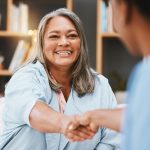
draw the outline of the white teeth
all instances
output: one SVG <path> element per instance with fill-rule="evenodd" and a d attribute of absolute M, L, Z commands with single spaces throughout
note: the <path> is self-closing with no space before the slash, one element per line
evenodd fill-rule
<path fill-rule="evenodd" d="M 71 54 L 71 51 L 57 51 L 59 52 L 55 52 L 58 54 Z"/>

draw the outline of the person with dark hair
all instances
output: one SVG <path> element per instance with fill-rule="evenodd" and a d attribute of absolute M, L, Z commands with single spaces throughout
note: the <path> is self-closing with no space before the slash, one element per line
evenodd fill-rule
<path fill-rule="evenodd" d="M 72 123 L 76 124 L 78 115 L 90 110 L 98 108 L 113 108 L 117 106 L 116 100 L 107 79 L 90 68 L 88 58 L 88 53 L 87 44 L 82 24 L 78 16 L 74 13 L 63 7 L 45 15 L 39 24 L 37 36 L 37 46 L 34 57 L 26 64 L 18 70 L 15 73 L 7 84 L 5 92 L 5 104 L 3 116 L 4 122 L 4 129 L 0 139 L 0 149 L 3 150 L 95 150 L 118 150 L 120 145 L 120 135 L 114 131 L 104 128 L 100 128 L 98 132 L 96 133 L 88 127 L 81 127 L 73 131 L 68 130 L 68 126 Z M 84 142 L 79 142 L 73 143 L 68 140 L 78 140 Z M 83 141 L 86 138 L 89 140 Z"/>
<path fill-rule="evenodd" d="M 142 57 L 142 61 L 137 64 L 133 70 L 129 79 L 128 84 L 128 92 L 126 100 L 128 106 L 112 110 L 106 109 L 99 109 L 87 112 L 79 118 L 80 125 L 90 126 L 93 129 L 97 129 L 101 126 L 113 129 L 119 131 L 123 131 L 124 136 L 123 141 L 123 150 L 150 150 L 150 141 L 149 143 L 150 135 L 150 90 L 149 92 L 150 86 L 150 0 L 110 0 L 109 3 L 110 7 L 112 7 L 113 19 L 113 23 L 115 31 L 119 33 L 121 39 L 125 44 L 128 48 L 128 49 L 131 54 L 141 58 Z M 74 129 L 78 127 L 74 125 L 70 125 L 70 129 Z M 105 0 L 106 3 L 109 0 Z"/>

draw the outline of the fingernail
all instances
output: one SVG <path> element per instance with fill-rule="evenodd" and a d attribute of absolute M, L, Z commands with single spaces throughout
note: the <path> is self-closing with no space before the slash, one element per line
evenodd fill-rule
<path fill-rule="evenodd" d="M 73 130 L 73 126 L 71 124 L 68 128 L 69 130 Z"/>

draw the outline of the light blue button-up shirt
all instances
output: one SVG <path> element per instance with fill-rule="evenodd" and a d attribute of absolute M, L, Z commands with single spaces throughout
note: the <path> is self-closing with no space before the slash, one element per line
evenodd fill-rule
<path fill-rule="evenodd" d="M 149 57 L 145 59 L 136 66 L 130 78 L 129 83 L 129 88 L 127 100 L 128 106 L 127 113 L 125 119 L 125 125 L 123 143 L 123 150 L 150 150 L 150 55 Z"/>
<path fill-rule="evenodd" d="M 37 131 L 31 127 L 29 120 L 29 115 L 32 109 L 35 104 L 39 99 L 46 103 L 50 106 L 55 110 L 59 112 L 59 106 L 56 93 L 50 88 L 48 78 L 45 70 L 43 66 L 39 61 L 34 64 L 29 64 L 16 72 L 11 79 L 7 85 L 5 93 L 5 105 L 3 117 L 5 126 L 4 127 L 4 131 L 0 139 L 0 149 L 9 150 L 95 150 L 118 150 L 120 146 L 120 135 L 113 131 L 109 130 L 105 128 L 101 128 L 94 137 L 93 139 L 80 142 L 70 142 L 64 135 L 57 133 L 42 133 Z M 117 106 L 116 101 L 113 93 L 110 87 L 107 79 L 101 75 L 97 75 L 96 78 L 95 91 L 91 94 L 87 94 L 82 97 L 78 97 L 76 92 L 72 87 L 65 109 L 65 114 L 81 114 L 87 111 L 100 108 L 113 108 Z"/>

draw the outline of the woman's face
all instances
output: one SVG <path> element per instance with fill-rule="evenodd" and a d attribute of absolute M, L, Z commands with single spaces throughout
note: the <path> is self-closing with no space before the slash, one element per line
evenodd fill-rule
<path fill-rule="evenodd" d="M 62 16 L 56 16 L 49 21 L 46 27 L 44 35 L 44 53 L 49 63 L 50 68 L 51 67 L 58 68 L 62 68 L 64 67 L 70 69 L 72 65 L 76 62 L 80 54 L 80 38 L 77 32 L 77 30 L 75 26 L 72 22 L 71 20 L 66 17 Z"/>

